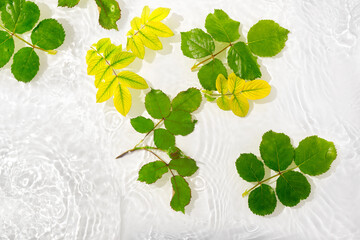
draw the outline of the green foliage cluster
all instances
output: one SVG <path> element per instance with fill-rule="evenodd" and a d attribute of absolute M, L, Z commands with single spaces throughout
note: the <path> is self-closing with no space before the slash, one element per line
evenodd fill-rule
<path fill-rule="evenodd" d="M 61 24 L 54 19 L 43 19 L 35 28 L 40 16 L 40 11 L 37 5 L 33 2 L 22 0 L 2 0 L 0 3 L 0 9 L 2 25 L 0 23 L 0 28 L 5 31 L 0 31 L 0 68 L 7 64 L 13 55 L 15 50 L 14 36 L 25 43 L 30 46 L 28 47 L 21 48 L 14 56 L 11 70 L 14 76 L 18 81 L 27 82 L 31 81 L 36 75 L 39 69 L 40 65 L 39 57 L 35 51 L 36 49 L 45 51 L 50 54 L 56 54 L 55 49 L 63 44 L 65 37 L 65 33 Z M 22 38 L 19 34 L 22 34 L 31 31 L 31 43 Z"/>
<path fill-rule="evenodd" d="M 117 1 L 115 0 L 95 0 L 96 3 L 99 10 L 99 24 L 105 29 L 113 29 L 118 30 L 118 29 L 116 22 L 121 18 L 121 10 Z M 79 3 L 80 0 L 58 0 L 58 6 L 71 8 L 75 6 Z"/>
<path fill-rule="evenodd" d="M 190 58 L 197 59 L 204 59 L 192 67 L 192 71 L 203 64 L 198 73 L 198 78 L 200 83 L 205 90 L 204 95 L 208 101 L 213 101 L 223 96 L 220 92 L 214 93 L 214 91 L 218 91 L 217 87 L 217 81 L 219 74 L 228 79 L 228 71 L 224 64 L 217 56 L 222 52 L 227 51 L 227 66 L 242 80 L 246 80 L 250 81 L 261 77 L 262 75 L 259 65 L 257 61 L 258 57 L 271 57 L 276 55 L 284 48 L 289 31 L 278 24 L 271 20 L 261 20 L 250 28 L 247 37 L 247 43 L 240 40 L 240 34 L 239 32 L 240 22 L 233 20 L 222 10 L 215 10 L 214 13 L 208 15 L 205 21 L 205 26 L 207 33 L 201 29 L 197 28 L 181 33 L 181 48 L 184 55 Z M 230 100 L 229 108 L 225 109 L 219 105 L 222 110 L 228 110 L 232 109 L 235 114 L 241 117 L 246 116 L 248 110 L 236 111 L 239 104 L 231 104 Z M 215 42 L 220 42 L 219 46 L 224 44 L 227 45 L 219 51 L 215 53 Z"/>
<path fill-rule="evenodd" d="M 264 134 L 260 145 L 261 161 L 253 154 L 249 153 L 242 153 L 236 162 L 236 167 L 240 177 L 249 182 L 258 182 L 255 186 L 245 192 L 243 196 L 250 194 L 248 200 L 248 204 L 251 211 L 256 214 L 262 216 L 270 214 L 274 211 L 277 203 L 277 197 L 283 205 L 290 207 L 296 206 L 300 201 L 306 199 L 309 195 L 311 191 L 311 186 L 304 174 L 314 176 L 322 174 L 328 171 L 332 162 L 334 161 L 337 155 L 336 149 L 334 143 L 325 140 L 316 136 L 311 136 L 306 138 L 301 141 L 295 150 L 292 145 L 288 136 L 282 133 L 278 133 L 269 131 Z M 276 172 L 276 174 L 264 180 L 265 172 L 264 164 L 268 168 Z M 270 186 L 264 183 L 278 176 L 275 190 Z M 300 172 L 294 170 L 299 168 Z M 294 163 L 295 167 L 290 165 Z"/>
<path fill-rule="evenodd" d="M 202 101 L 201 92 L 195 88 L 189 88 L 188 90 L 180 92 L 172 101 L 165 93 L 160 90 L 153 89 L 145 96 L 145 106 L 148 114 L 154 119 L 159 121 L 155 124 L 152 119 L 141 116 L 131 119 L 131 124 L 137 132 L 146 134 L 144 138 L 133 148 L 116 157 L 120 158 L 129 153 L 139 150 L 144 150 L 149 152 L 155 156 L 158 160 L 146 164 L 140 169 L 138 180 L 145 183 L 150 184 L 155 182 L 168 172 L 172 174 L 171 181 L 173 189 L 173 196 L 170 203 L 172 209 L 185 213 L 185 207 L 190 203 L 191 197 L 191 190 L 185 177 L 190 177 L 199 169 L 194 159 L 185 155 L 176 145 L 175 135 L 180 135 L 185 136 L 193 132 L 196 121 L 193 120 L 192 113 L 199 108 Z M 153 134 L 153 140 L 155 147 L 151 146 L 140 146 L 148 135 Z M 166 153 L 170 159 L 170 162 L 165 161 L 157 152 Z M 160 127 L 164 122 L 165 129 Z"/>

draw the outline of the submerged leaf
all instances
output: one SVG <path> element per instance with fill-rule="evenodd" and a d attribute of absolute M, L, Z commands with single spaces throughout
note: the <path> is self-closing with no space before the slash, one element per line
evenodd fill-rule
<path fill-rule="evenodd" d="M 322 174 L 328 171 L 332 162 L 336 159 L 337 154 L 335 146 L 333 142 L 330 142 L 316 136 L 312 136 L 304 139 L 300 142 L 298 147 L 295 150 L 295 162 L 302 172 L 313 176 Z"/>
<path fill-rule="evenodd" d="M 186 181 L 183 177 L 179 176 L 172 176 L 171 181 L 173 189 L 173 196 L 171 200 L 170 205 L 171 206 L 173 210 L 178 211 L 185 213 L 185 206 L 186 206 L 190 203 L 191 197 L 191 190 L 188 183 Z"/>
<path fill-rule="evenodd" d="M 208 33 L 216 40 L 222 42 L 229 42 L 229 43 L 237 40 L 240 38 L 239 29 L 240 23 L 231 19 L 223 10 L 216 9 L 213 14 L 209 14 L 206 19 L 205 23 L 205 27 Z"/>
<path fill-rule="evenodd" d="M 197 29 L 192 29 L 191 31 L 185 32 L 181 32 L 181 48 L 184 55 L 190 58 L 198 59 L 201 58 L 211 55 L 214 51 L 215 49 L 215 45 L 213 40 L 211 36 L 203 31 L 204 30 L 199 29 L 195 28 Z"/>
<path fill-rule="evenodd" d="M 276 183 L 276 193 L 278 197 L 280 202 L 286 206 L 291 207 L 297 205 L 300 201 L 305 199 L 310 195 L 311 187 L 305 176 L 298 172 L 290 171 L 280 175 Z"/>
<path fill-rule="evenodd" d="M 99 9 L 99 22 L 102 27 L 106 29 L 114 29 L 118 30 L 118 28 L 116 22 L 120 19 L 121 15 L 121 11 L 118 2 L 115 0 L 95 0 L 96 3 Z"/>
<path fill-rule="evenodd" d="M 173 169 L 177 171 L 179 175 L 184 176 L 190 176 L 194 174 L 198 169 L 198 167 L 193 159 L 187 158 L 178 158 L 170 161 L 169 166 L 170 169 Z"/>
<path fill-rule="evenodd" d="M 11 70 L 15 78 L 19 81 L 25 82 L 29 82 L 34 78 L 37 73 L 39 69 L 40 63 L 38 55 L 36 53 L 33 48 L 29 47 L 25 47 L 21 49 L 14 55 L 13 63 L 11 67 Z"/>
<path fill-rule="evenodd" d="M 0 31 L 0 68 L 7 64 L 12 56 L 14 52 L 15 45 L 14 44 L 14 40 L 10 34 L 4 31 Z"/>
<path fill-rule="evenodd" d="M 52 50 L 57 48 L 62 45 L 65 39 L 65 32 L 62 26 L 57 20 L 53 19 L 43 19 L 32 32 L 31 36 L 31 40 L 33 44 L 38 46 L 46 50 Z"/>
<path fill-rule="evenodd" d="M 155 162 L 151 162 L 145 165 L 140 169 L 139 174 L 138 181 L 144 182 L 148 184 L 151 184 L 155 182 L 163 176 L 163 174 L 167 173 L 168 172 L 168 168 L 166 164 L 164 162 L 160 161 L 153 161 Z"/>
<path fill-rule="evenodd" d="M 285 42 L 287 41 L 288 37 L 289 30 L 282 27 L 278 24 L 272 20 L 261 20 L 249 29 L 247 38 L 248 40 L 248 45 L 252 52 L 258 56 L 267 57 L 275 56 L 277 54 L 285 47 Z"/>

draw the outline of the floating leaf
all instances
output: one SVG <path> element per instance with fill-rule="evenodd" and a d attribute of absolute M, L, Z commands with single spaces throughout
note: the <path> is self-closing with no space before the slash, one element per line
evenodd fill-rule
<path fill-rule="evenodd" d="M 228 63 L 230 67 L 234 72 L 236 75 L 243 79 L 248 80 L 252 80 L 261 77 L 261 73 L 259 64 L 257 62 L 257 57 L 254 56 L 251 52 L 248 46 L 243 42 L 238 42 L 231 47 L 229 51 L 227 59 L 228 59 Z"/>
<path fill-rule="evenodd" d="M 276 193 L 278 197 L 280 202 L 286 206 L 291 207 L 297 205 L 300 201 L 305 199 L 310 195 L 311 187 L 305 176 L 298 172 L 290 171 L 283 174 L 277 179 L 276 186 Z"/>
<path fill-rule="evenodd" d="M 136 131 L 140 133 L 145 133 L 149 132 L 154 128 L 154 124 L 152 120 L 141 116 L 137 116 L 139 117 L 133 118 L 131 120 L 131 124 Z"/>
<path fill-rule="evenodd" d="M 250 153 L 251 154 L 241 154 L 239 158 L 236 161 L 236 168 L 241 178 L 242 178 L 246 181 L 251 182 L 259 182 L 263 179 L 265 174 L 264 165 L 255 155 Z"/>
<path fill-rule="evenodd" d="M 158 148 L 166 150 L 170 148 L 171 147 L 175 146 L 175 136 L 167 130 L 165 129 L 155 129 L 154 132 L 154 142 L 155 144 Z"/>
<path fill-rule="evenodd" d="M 178 147 L 174 146 L 172 148 L 171 146 L 168 150 L 168 154 L 171 159 L 177 159 L 185 156 L 183 154 L 182 152 Z"/>
<path fill-rule="evenodd" d="M 31 30 L 35 25 L 38 21 L 40 16 L 40 11 L 38 7 L 35 3 L 29 1 L 19 0 L 5 0 L 4 4 L 1 8 L 1 19 L 7 29 L 14 33 L 21 34 Z"/>
<path fill-rule="evenodd" d="M 181 48 L 184 55 L 190 58 L 198 59 L 201 58 L 211 55 L 214 51 L 215 49 L 215 45 L 213 40 L 211 36 L 200 29 L 192 29 L 191 31 L 185 32 L 181 32 Z"/>
<path fill-rule="evenodd" d="M 135 17 L 131 22 L 131 30 L 127 33 L 128 37 L 127 42 L 127 50 L 131 50 L 137 57 L 143 59 L 145 54 L 145 50 L 144 46 L 151 49 L 155 50 L 159 50 L 163 48 L 162 44 L 158 37 L 170 37 L 174 35 L 170 28 L 164 24 L 159 22 L 168 16 L 170 9 L 166 8 L 156 8 L 151 14 L 149 7 L 145 6 L 142 13 L 141 17 Z"/>
<path fill-rule="evenodd" d="M 195 121 L 192 120 L 191 114 L 189 112 L 181 111 L 172 111 L 168 117 L 166 117 L 164 122 L 165 124 L 166 129 L 170 130 L 169 131 L 175 135 L 180 135 L 184 136 L 189 134 L 194 131 Z"/>
<path fill-rule="evenodd" d="M 63 7 L 71 7 L 69 8 L 76 6 L 79 2 L 81 0 L 58 0 L 58 6 Z"/>
<path fill-rule="evenodd" d="M 198 167 L 193 159 L 187 158 L 178 158 L 170 161 L 169 166 L 170 169 L 173 169 L 177 171 L 179 175 L 184 176 L 190 176 L 194 174 L 198 169 Z"/>
<path fill-rule="evenodd" d="M 25 82 L 29 82 L 34 78 L 38 71 L 39 70 L 40 62 L 38 55 L 36 53 L 33 48 L 29 47 L 25 47 L 21 49 L 14 55 L 13 63 L 11 67 L 11 71 L 16 79 L 19 81 Z"/>
<path fill-rule="evenodd" d="M 180 211 L 184 213 L 185 213 L 185 206 L 186 206 L 190 203 L 191 197 L 191 190 L 188 184 L 183 177 L 179 176 L 175 176 L 171 178 L 171 181 L 174 193 L 170 203 L 170 206 L 176 211 Z"/>
<path fill-rule="evenodd" d="M 120 19 L 121 15 L 121 11 L 118 2 L 115 0 L 95 0 L 96 3 L 99 9 L 99 22 L 102 27 L 106 29 L 114 29 L 118 30 L 118 28 L 116 22 Z"/>
<path fill-rule="evenodd" d="M 258 215 L 263 216 L 271 214 L 275 210 L 277 201 L 276 198 L 275 193 L 273 188 L 266 184 L 261 184 L 261 185 L 252 191 L 251 192 L 248 199 L 248 204 L 250 209 L 254 214 Z"/>
<path fill-rule="evenodd" d="M 7 64 L 12 56 L 14 52 L 15 45 L 14 44 L 14 40 L 10 34 L 4 31 L 0 31 L 0 68 Z"/>
<path fill-rule="evenodd" d="M 222 42 L 229 42 L 229 43 L 237 40 L 240 38 L 239 29 L 240 23 L 231 19 L 223 10 L 216 9 L 213 14 L 209 14 L 206 19 L 205 23 L 205 27 L 208 33 L 216 40 Z"/>
<path fill-rule="evenodd" d="M 180 110 L 188 112 L 192 112 L 199 108 L 200 105 L 202 100 L 202 96 L 199 90 L 195 88 L 189 88 L 188 90 L 180 92 L 173 100 L 172 103 L 172 109 L 175 110 Z"/>
<path fill-rule="evenodd" d="M 313 176 L 322 174 L 328 171 L 332 163 L 335 159 L 337 155 L 336 149 L 334 143 L 325 140 L 316 136 L 312 136 L 306 138 L 300 142 L 298 147 L 295 150 L 295 162 L 302 172 Z"/>
<path fill-rule="evenodd" d="M 290 138 L 286 135 L 282 133 L 277 133 L 272 131 L 268 131 L 263 135 L 261 144 L 260 145 L 260 150 L 261 156 L 266 166 L 275 171 L 281 171 L 286 170 L 293 160 L 294 156 L 294 149 L 290 142 Z"/>
<path fill-rule="evenodd" d="M 220 60 L 216 59 L 214 59 L 205 65 L 201 67 L 198 73 L 198 76 L 200 83 L 204 89 L 211 90 L 216 90 L 216 80 L 219 74 L 220 74 L 224 75 L 227 79 L 227 71 L 224 65 Z"/>
<path fill-rule="evenodd" d="M 65 37 L 65 32 L 62 26 L 59 22 L 54 19 L 46 19 L 44 20 L 43 20 L 36 26 L 32 32 L 31 37 L 32 43 L 46 50 L 52 50 L 57 48 L 63 44 Z"/>
<path fill-rule="evenodd" d="M 288 37 L 289 30 L 283 28 L 275 22 L 271 20 L 261 20 L 249 29 L 247 38 L 249 47 L 252 52 L 258 56 L 267 57 L 275 56 L 277 54 L 284 48 Z"/>
<path fill-rule="evenodd" d="M 151 116 L 156 119 L 161 119 L 166 117 L 169 116 L 170 112 L 171 106 L 170 100 L 168 96 L 160 90 L 157 90 L 153 89 L 146 95 L 145 100 L 145 107 L 150 116 Z"/>
<path fill-rule="evenodd" d="M 168 168 L 166 164 L 164 162 L 160 161 L 153 161 L 155 162 L 151 162 L 145 165 L 140 169 L 139 174 L 138 180 L 142 182 L 144 182 L 148 184 L 151 184 L 155 182 L 163 176 L 163 174 L 167 173 L 168 172 Z"/>

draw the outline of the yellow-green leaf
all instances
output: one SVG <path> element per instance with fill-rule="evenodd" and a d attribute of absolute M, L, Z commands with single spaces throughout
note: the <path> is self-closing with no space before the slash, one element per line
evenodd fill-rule
<path fill-rule="evenodd" d="M 162 49 L 162 44 L 158 38 L 155 34 L 153 34 L 151 30 L 147 28 L 144 29 L 139 31 L 137 35 L 133 36 L 133 38 L 139 38 L 143 44 L 144 45 L 149 48 L 153 50 L 158 50 Z"/>
<path fill-rule="evenodd" d="M 219 74 L 216 80 L 216 88 L 218 92 L 222 94 L 226 94 L 228 91 L 228 81 L 223 74 Z"/>
<path fill-rule="evenodd" d="M 241 92 L 243 89 L 245 84 L 245 80 L 241 79 L 234 74 L 236 73 L 231 73 L 228 77 L 228 88 L 231 93 L 235 94 Z"/>
<path fill-rule="evenodd" d="M 111 44 L 111 42 L 110 38 L 104 38 L 102 39 L 101 39 L 97 42 L 96 47 L 97 51 L 100 53 L 104 53 L 105 49 Z"/>
<path fill-rule="evenodd" d="M 107 78 L 112 76 L 113 72 L 111 68 L 111 66 L 107 65 L 102 68 L 100 69 L 99 70 L 95 75 L 95 81 L 94 83 L 96 88 L 100 87 L 99 86 L 99 85 L 103 79 Z"/>
<path fill-rule="evenodd" d="M 141 23 L 144 24 L 148 21 L 150 14 L 150 8 L 147 6 L 146 5 L 143 9 L 141 16 Z"/>
<path fill-rule="evenodd" d="M 117 81 L 117 76 L 113 75 L 105 79 L 105 81 L 100 83 L 96 97 L 97 102 L 100 103 L 105 101 L 109 99 L 113 96 Z"/>
<path fill-rule="evenodd" d="M 111 55 L 109 58 L 112 68 L 117 69 L 121 69 L 127 66 L 135 60 L 136 56 L 132 53 L 131 52 L 117 51 L 116 54 Z"/>
<path fill-rule="evenodd" d="M 128 71 L 123 71 L 118 74 L 118 79 L 120 83 L 127 87 L 129 87 L 137 89 L 144 89 L 148 88 L 148 86 L 145 80 L 140 76 L 132 72 Z"/>
<path fill-rule="evenodd" d="M 268 96 L 271 90 L 271 87 L 266 81 L 262 80 L 254 80 L 252 81 L 246 82 L 242 91 L 242 95 L 248 99 L 253 100 L 265 98 L 267 96 Z"/>
<path fill-rule="evenodd" d="M 219 108 L 226 111 L 231 109 L 230 105 L 230 101 L 229 97 L 226 96 L 222 96 L 218 98 L 217 101 L 216 101 Z"/>
<path fill-rule="evenodd" d="M 168 15 L 170 11 L 170 9 L 168 8 L 163 8 L 162 7 L 155 9 L 150 15 L 148 21 L 160 21 L 166 18 Z"/>
<path fill-rule="evenodd" d="M 130 23 L 132 29 L 136 31 L 139 31 L 141 28 L 141 24 L 142 26 L 141 22 L 141 18 L 137 17 L 135 17 Z"/>
<path fill-rule="evenodd" d="M 147 23 L 146 22 L 145 26 L 150 29 L 156 35 L 160 37 L 170 37 L 174 35 L 174 34 L 171 29 L 164 24 L 160 22 L 154 21 L 152 21 Z"/>
<path fill-rule="evenodd" d="M 129 37 L 128 36 L 127 43 L 127 50 L 131 50 L 134 54 L 136 56 L 141 59 L 143 59 L 145 54 L 145 50 L 144 46 L 139 38 Z"/>
<path fill-rule="evenodd" d="M 87 71 L 88 75 L 96 75 L 100 69 L 106 67 L 106 63 L 102 57 L 98 55 L 94 56 L 92 56 L 90 60 L 89 58 Z"/>
<path fill-rule="evenodd" d="M 125 117 L 130 110 L 131 106 L 131 96 L 130 91 L 126 87 L 121 84 L 117 83 L 115 88 L 114 91 L 114 97 L 113 102 L 114 100 L 114 105 L 118 112 L 120 112 Z"/>
<path fill-rule="evenodd" d="M 247 99 L 243 96 L 240 94 L 236 95 L 233 95 L 231 98 L 230 103 L 230 107 L 233 113 L 238 116 L 241 117 L 245 117 L 247 114 L 249 110 L 249 103 Z"/>

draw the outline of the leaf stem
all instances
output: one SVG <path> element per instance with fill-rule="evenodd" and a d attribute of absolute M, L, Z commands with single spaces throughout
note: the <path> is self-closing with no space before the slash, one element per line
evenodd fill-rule
<path fill-rule="evenodd" d="M 7 32 L 12 36 L 14 36 L 25 43 L 32 47 L 32 48 L 41 50 L 48 53 L 49 54 L 54 55 L 58 52 L 55 50 L 46 50 L 35 45 L 27 41 L 18 35 L 5 28 L 4 26 L 0 24 L 0 28 L 1 28 Z"/>
<path fill-rule="evenodd" d="M 296 167 L 291 168 L 287 170 L 281 171 L 280 171 L 276 174 L 264 180 L 260 181 L 255 185 L 251 188 L 246 190 L 242 195 L 242 197 L 244 197 L 248 195 L 251 191 L 260 185 L 272 179 L 285 173 L 293 170 L 299 167 L 300 166 L 296 166 Z"/>
<path fill-rule="evenodd" d="M 127 154 L 138 150 L 157 150 L 165 152 L 167 151 L 154 147 L 148 146 L 140 147 L 136 147 L 135 145 L 135 147 L 124 152 L 115 158 L 117 159 L 121 158 Z"/>
<path fill-rule="evenodd" d="M 218 52 L 216 53 L 211 55 L 211 56 L 196 64 L 191 68 L 191 71 L 194 71 L 197 67 L 206 62 L 210 60 L 215 58 L 215 56 L 216 56 L 224 51 L 228 48 L 232 46 L 234 44 L 230 42 L 229 45 L 228 45 L 224 48 Z"/>
<path fill-rule="evenodd" d="M 135 145 L 135 148 L 139 146 L 151 132 L 153 132 L 164 120 L 164 118 L 162 119 L 155 125 L 153 129 L 149 131 L 139 143 Z"/>

